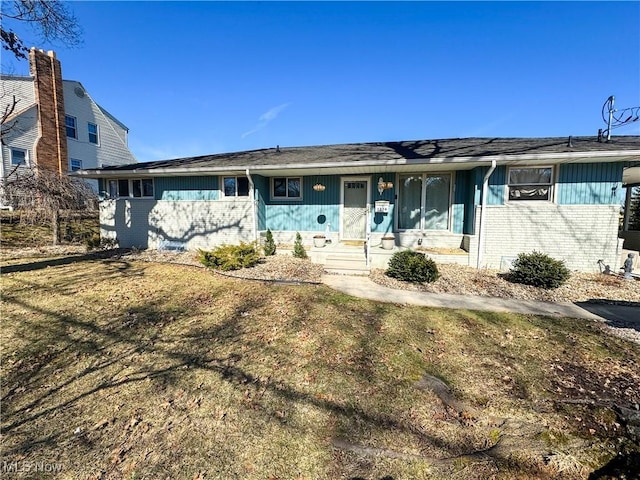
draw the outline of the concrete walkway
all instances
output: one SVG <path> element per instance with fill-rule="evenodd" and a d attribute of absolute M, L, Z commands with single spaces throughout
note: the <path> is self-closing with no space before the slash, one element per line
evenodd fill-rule
<path fill-rule="evenodd" d="M 382 302 L 433 307 L 463 309 L 498 312 L 507 312 L 562 317 L 590 319 L 629 325 L 640 330 L 640 306 L 627 306 L 583 303 L 579 305 L 567 302 L 558 303 L 526 300 L 507 299 L 492 297 L 484 297 L 469 295 L 440 294 L 392 289 L 375 283 L 365 276 L 324 275 L 321 282 L 334 289 L 353 296 Z"/>

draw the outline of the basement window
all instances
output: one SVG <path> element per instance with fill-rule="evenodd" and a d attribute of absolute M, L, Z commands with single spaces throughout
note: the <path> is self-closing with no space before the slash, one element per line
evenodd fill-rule
<path fill-rule="evenodd" d="M 551 196 L 553 176 L 553 167 L 510 167 L 508 173 L 508 189 L 509 201 L 534 200 L 551 201 Z"/>
<path fill-rule="evenodd" d="M 275 199 L 281 199 L 298 200 L 302 199 L 302 177 L 276 177 L 272 179 L 272 197 Z"/>
<path fill-rule="evenodd" d="M 66 115 L 65 114 L 65 118 L 66 136 L 69 138 L 77 139 L 77 125 L 76 118 L 72 116 Z"/>

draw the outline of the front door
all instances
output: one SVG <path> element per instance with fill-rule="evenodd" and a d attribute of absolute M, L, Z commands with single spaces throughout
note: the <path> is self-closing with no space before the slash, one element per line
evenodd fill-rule
<path fill-rule="evenodd" d="M 365 240 L 367 235 L 368 216 L 369 178 L 342 178 L 342 219 L 341 223 L 342 231 L 342 239 L 347 240 Z"/>

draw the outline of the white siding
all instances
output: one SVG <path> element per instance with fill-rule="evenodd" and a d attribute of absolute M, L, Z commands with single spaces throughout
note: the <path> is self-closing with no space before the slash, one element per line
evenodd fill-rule
<path fill-rule="evenodd" d="M 108 117 L 92 99 L 79 82 L 63 80 L 64 93 L 65 113 L 76 118 L 77 132 L 77 139 L 67 138 L 68 152 L 69 158 L 82 160 L 83 168 L 97 168 L 108 166 L 135 163 L 136 161 L 126 144 L 126 130 Z M 89 143 L 88 122 L 98 125 L 99 135 L 99 145 Z M 85 95 L 81 97 L 76 94 L 76 88 L 81 88 Z"/>
<path fill-rule="evenodd" d="M 3 138 L 2 153 L 2 161 L 0 175 L 2 179 L 13 171 L 10 152 L 11 147 L 27 150 L 28 161 L 33 158 L 35 143 L 38 137 L 37 122 L 37 110 L 34 104 L 35 98 L 33 79 L 29 77 L 9 77 L 3 76 L 1 80 L 0 93 L 0 108 L 2 112 L 13 103 L 14 96 L 17 103 L 9 121 L 3 126 L 3 130 L 9 130 Z"/>
<path fill-rule="evenodd" d="M 0 106 L 3 112 L 6 105 L 12 102 L 14 94 L 19 101 L 16 110 L 17 111 L 23 110 L 35 102 L 35 95 L 33 78 L 27 77 L 1 76 L 0 97 Z"/>
<path fill-rule="evenodd" d="M 184 201 L 161 201 L 141 199 L 102 200 L 100 208 L 101 237 L 106 238 L 117 238 L 119 247 L 158 248 L 164 242 L 180 243 L 190 250 L 201 248 L 208 249 L 221 244 L 236 244 L 242 241 L 252 241 L 253 229 L 251 206 L 250 200 Z"/>
<path fill-rule="evenodd" d="M 9 176 L 13 171 L 15 166 L 11 165 L 11 156 L 10 152 L 11 148 L 18 148 L 27 151 L 27 165 L 32 165 L 35 144 L 38 137 L 37 118 L 37 108 L 33 106 L 8 123 L 8 132 L 2 140 L 7 144 L 2 146 L 2 164 L 1 177 Z"/>
<path fill-rule="evenodd" d="M 569 269 L 591 272 L 599 271 L 598 260 L 602 260 L 616 271 L 619 254 L 618 223 L 619 206 L 613 205 L 562 205 L 540 202 L 533 202 L 529 204 L 511 204 L 503 206 L 488 206 L 486 213 L 485 245 L 481 267 L 500 268 L 502 258 L 516 257 L 520 253 L 537 250 L 564 261 Z M 470 263 L 475 266 L 477 255 L 477 235 L 470 241 Z M 480 207 L 476 211 L 476 218 L 480 217 Z"/>

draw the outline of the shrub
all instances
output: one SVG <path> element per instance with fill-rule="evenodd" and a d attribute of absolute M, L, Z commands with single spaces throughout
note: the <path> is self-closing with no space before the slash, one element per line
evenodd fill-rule
<path fill-rule="evenodd" d="M 263 247 L 263 251 L 265 256 L 271 256 L 275 254 L 276 252 L 276 246 L 272 233 L 270 229 L 268 229 L 266 233 L 265 241 Z"/>
<path fill-rule="evenodd" d="M 565 283 L 570 278 L 570 272 L 566 267 L 563 261 L 555 259 L 541 252 L 534 251 L 531 253 L 520 253 L 515 261 L 514 261 L 509 273 L 509 279 L 514 282 L 549 289 L 557 288 Z"/>
<path fill-rule="evenodd" d="M 299 258 L 307 258 L 307 254 L 305 249 L 302 243 L 302 238 L 299 232 L 296 232 L 296 236 L 294 244 L 293 255 L 294 257 Z"/>
<path fill-rule="evenodd" d="M 89 250 L 93 250 L 99 248 L 101 244 L 101 238 L 99 234 L 98 233 L 94 233 L 87 238 L 86 237 L 85 243 L 87 247 Z"/>
<path fill-rule="evenodd" d="M 436 262 L 421 253 L 411 250 L 405 250 L 394 253 L 389 262 L 389 265 L 386 271 L 386 275 L 400 280 L 416 283 L 433 282 L 438 279 L 439 275 Z"/>
<path fill-rule="evenodd" d="M 211 251 L 199 250 L 199 261 L 204 265 L 211 268 L 224 271 L 237 270 L 243 268 L 251 267 L 257 264 L 260 260 L 260 256 L 256 248 L 255 243 L 248 243 L 241 242 L 240 245 L 223 245 L 218 247 Z"/>

